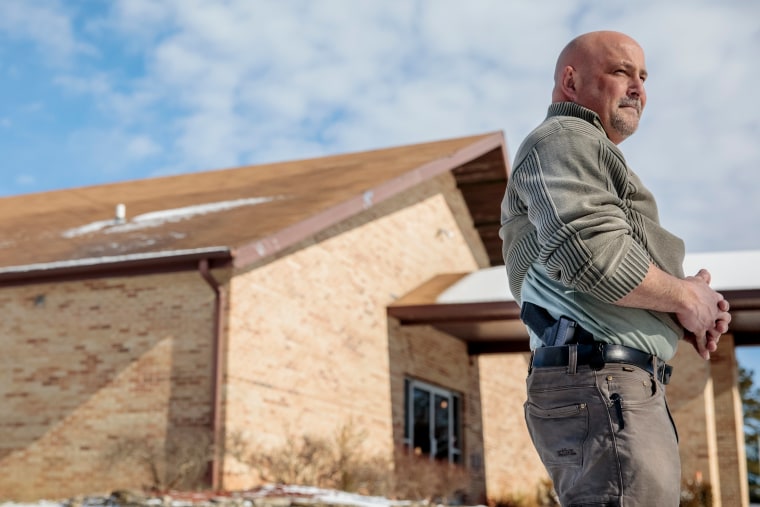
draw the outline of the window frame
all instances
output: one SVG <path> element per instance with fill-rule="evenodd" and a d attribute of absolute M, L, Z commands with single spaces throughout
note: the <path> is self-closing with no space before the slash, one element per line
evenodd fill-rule
<path fill-rule="evenodd" d="M 415 408 L 415 400 L 414 393 L 416 389 L 427 393 L 429 402 L 428 425 L 428 437 L 430 441 L 430 450 L 428 454 L 431 460 L 435 460 L 437 451 L 437 440 L 435 436 L 436 407 L 435 403 L 436 395 L 447 400 L 447 425 L 448 429 L 447 442 L 451 443 L 448 447 L 447 462 L 454 464 L 463 464 L 462 413 L 462 395 L 458 392 L 435 385 L 418 379 L 406 378 L 404 382 L 404 444 L 409 448 L 414 448 Z"/>

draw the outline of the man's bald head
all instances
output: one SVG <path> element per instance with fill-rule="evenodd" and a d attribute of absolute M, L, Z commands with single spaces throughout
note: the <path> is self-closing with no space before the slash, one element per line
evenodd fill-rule
<path fill-rule="evenodd" d="M 642 85 L 647 75 L 643 50 L 635 40 L 623 33 L 612 31 L 597 31 L 578 36 L 565 46 L 558 58 L 555 70 L 552 102 L 573 102 L 592 110 L 598 114 L 610 139 L 617 144 L 633 133 L 637 128 L 640 115 L 646 102 L 646 94 Z"/>

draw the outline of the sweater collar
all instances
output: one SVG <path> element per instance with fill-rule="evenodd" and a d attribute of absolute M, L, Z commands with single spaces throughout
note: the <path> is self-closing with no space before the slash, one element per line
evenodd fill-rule
<path fill-rule="evenodd" d="M 553 103 L 549 106 L 547 118 L 555 116 L 570 116 L 582 119 L 590 123 L 607 135 L 605 130 L 597 113 L 576 103 L 570 102 L 559 102 L 557 103 Z"/>

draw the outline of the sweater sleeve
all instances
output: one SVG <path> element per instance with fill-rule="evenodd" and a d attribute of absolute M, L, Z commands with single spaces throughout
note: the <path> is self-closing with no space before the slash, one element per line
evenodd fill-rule
<path fill-rule="evenodd" d="M 636 240 L 628 219 L 627 194 L 630 183 L 626 177 L 627 169 L 624 162 L 603 139 L 583 131 L 564 128 L 538 141 L 511 174 L 511 185 L 527 209 L 529 221 L 535 226 L 539 252 L 538 261 L 544 265 L 549 276 L 566 286 L 591 295 L 605 302 L 614 302 L 626 295 L 643 281 L 650 263 L 650 257 L 643 245 Z"/>

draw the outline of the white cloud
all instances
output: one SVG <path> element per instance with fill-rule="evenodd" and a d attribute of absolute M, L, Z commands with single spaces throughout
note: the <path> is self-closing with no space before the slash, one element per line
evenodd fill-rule
<path fill-rule="evenodd" d="M 98 167 L 99 179 L 106 173 L 115 177 L 123 175 L 125 169 L 138 162 L 154 157 L 163 151 L 162 146 L 150 137 L 143 135 L 134 135 L 117 128 L 96 128 L 92 127 L 71 133 L 67 140 L 66 150 L 72 154 L 72 158 L 78 160 L 80 165 L 70 169 L 78 170 L 83 166 Z"/>
<path fill-rule="evenodd" d="M 129 158 L 132 159 L 138 160 L 155 155 L 162 152 L 161 146 L 151 139 L 145 136 L 136 136 L 127 140 L 126 147 L 126 152 Z"/>
<path fill-rule="evenodd" d="M 128 34 L 133 38 L 142 34 L 147 39 L 153 39 L 156 33 L 160 33 L 166 23 L 171 20 L 171 6 L 166 2 L 158 2 L 154 0 L 116 0 L 113 4 L 113 9 L 111 14 L 110 25 L 116 29 Z"/>
<path fill-rule="evenodd" d="M 92 46 L 79 41 L 73 32 L 70 19 L 58 1 L 52 1 L 43 3 L 20 0 L 3 0 L 0 4 L 0 32 L 15 39 L 28 40 L 39 46 L 39 54 L 49 62 L 56 65 L 64 65 L 69 63 L 76 53 L 84 52 L 89 53 L 93 51 Z"/>
<path fill-rule="evenodd" d="M 17 185 L 24 186 L 29 186 L 34 184 L 37 182 L 37 178 L 34 175 L 26 173 L 22 173 L 15 176 L 15 181 Z"/>
<path fill-rule="evenodd" d="M 543 118 L 550 99 L 554 61 L 559 50 L 573 36 L 593 29 L 615 29 L 631 33 L 646 49 L 650 73 L 649 103 L 639 132 L 621 146 L 635 170 L 659 198 L 663 221 L 687 239 L 688 247 L 699 250 L 760 244 L 741 231 L 753 229 L 760 220 L 760 200 L 753 175 L 760 161 L 760 125 L 752 85 L 760 80 L 760 67 L 754 64 L 760 49 L 756 26 L 760 13 L 760 2 L 744 0 L 644 1 L 633 4 L 563 0 L 527 2 L 432 0 L 390 0 L 362 2 L 361 9 L 344 0 L 282 1 L 124 0 L 112 3 L 103 17 L 76 25 L 61 3 L 0 2 L 0 10 L 17 21 L 36 20 L 35 29 L 0 20 L 0 32 L 37 41 L 40 47 L 57 47 L 57 58 L 79 58 L 83 63 L 60 74 L 56 82 L 68 92 L 90 97 L 101 113 L 98 126 L 75 124 L 69 136 L 72 153 L 109 174 L 121 174 L 142 166 L 143 175 L 183 172 L 373 148 L 504 129 L 512 156 L 525 134 Z M 123 47 L 132 72 L 106 58 L 107 45 Z M 81 51 L 99 45 L 101 53 Z"/>

